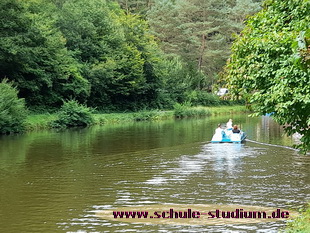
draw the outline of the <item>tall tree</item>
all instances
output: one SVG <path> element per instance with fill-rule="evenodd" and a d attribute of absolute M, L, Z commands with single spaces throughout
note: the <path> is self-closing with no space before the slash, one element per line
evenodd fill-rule
<path fill-rule="evenodd" d="M 89 90 L 88 82 L 81 76 L 78 65 L 65 47 L 65 40 L 61 33 L 55 26 L 55 22 L 52 16 L 48 12 L 53 9 L 53 5 L 43 4 L 39 1 L 33 1 L 3 0 L 0 4 L 0 80 L 6 77 L 10 80 L 14 81 L 20 91 L 20 96 L 26 98 L 27 104 L 31 106 L 39 105 L 44 106 L 57 106 L 62 103 L 62 99 L 68 96 L 82 99 L 88 96 Z"/>
<path fill-rule="evenodd" d="M 83 75 L 91 82 L 91 92 L 89 100 L 89 104 L 101 108 L 111 108 L 112 106 L 123 109 L 126 108 L 136 108 L 151 104 L 156 97 L 156 89 L 159 81 L 154 72 L 154 64 L 158 59 L 156 55 L 158 48 L 151 35 L 149 34 L 146 22 L 140 18 L 129 13 L 125 14 L 117 4 L 108 1 L 92 0 L 86 2 L 82 0 L 67 0 L 62 6 L 58 25 L 67 39 L 67 47 L 72 51 L 83 66 Z"/>
<path fill-rule="evenodd" d="M 310 64 L 310 32 L 309 28 L 310 14 L 310 2 L 307 0 L 290 0 L 286 1 L 274 0 L 265 2 L 264 9 L 248 20 L 247 25 L 232 47 L 232 54 L 229 62 L 226 68 L 225 79 L 234 96 L 244 96 L 252 106 L 257 115 L 269 113 L 273 113 L 273 118 L 281 124 L 285 125 L 289 134 L 298 133 L 302 135 L 302 145 L 303 150 L 310 150 L 310 76 L 309 72 Z"/>
<path fill-rule="evenodd" d="M 205 85 L 210 85 L 214 77 L 221 69 L 230 53 L 230 46 L 233 40 L 232 33 L 238 33 L 242 30 L 241 19 L 245 18 L 247 14 L 254 12 L 248 8 L 241 12 L 242 5 L 240 1 L 208 0 L 182 0 L 178 1 L 166 0 L 157 0 L 154 5 L 148 13 L 148 17 L 151 28 L 154 34 L 161 41 L 161 46 L 166 53 L 174 55 L 179 55 L 189 67 L 196 67 L 195 69 L 204 73 L 211 82 L 204 81 Z M 259 5 L 249 0 L 248 2 L 256 11 Z M 204 85 L 198 85 L 197 89 L 204 88 Z"/>
<path fill-rule="evenodd" d="M 117 1 L 120 5 L 126 12 L 128 15 L 128 13 L 144 15 L 151 7 L 154 3 L 154 0 L 117 0 Z"/>

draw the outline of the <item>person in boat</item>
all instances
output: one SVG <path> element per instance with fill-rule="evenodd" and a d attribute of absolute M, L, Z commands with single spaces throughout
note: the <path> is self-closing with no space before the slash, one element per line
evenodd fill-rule
<path fill-rule="evenodd" d="M 222 135 L 223 131 L 222 127 L 221 129 L 221 124 L 218 124 L 218 126 L 216 130 L 215 129 L 215 134 L 217 134 Z"/>
<path fill-rule="evenodd" d="M 232 125 L 232 119 L 228 119 L 230 120 L 226 123 L 226 129 L 228 130 L 232 130 L 233 126 Z"/>
<path fill-rule="evenodd" d="M 237 125 L 234 125 L 232 132 L 235 134 L 235 133 L 239 133 L 242 131 L 239 130 Z"/>
<path fill-rule="evenodd" d="M 218 126 L 215 131 L 215 134 L 213 136 L 211 141 L 216 142 L 221 142 L 223 138 L 224 132 L 222 128 L 221 129 L 221 124 L 218 124 Z"/>

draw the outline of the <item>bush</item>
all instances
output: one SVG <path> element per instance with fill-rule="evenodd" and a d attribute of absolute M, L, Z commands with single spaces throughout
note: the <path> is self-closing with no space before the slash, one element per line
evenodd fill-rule
<path fill-rule="evenodd" d="M 186 92 L 186 97 L 187 101 L 191 102 L 194 106 L 202 105 L 205 106 L 216 106 L 221 104 L 221 101 L 219 97 L 205 91 L 192 91 L 187 93 Z"/>
<path fill-rule="evenodd" d="M 94 117 L 94 124 L 103 125 L 107 123 L 107 121 L 106 117 L 102 116 L 99 114 L 95 114 Z"/>
<path fill-rule="evenodd" d="M 92 109 L 80 104 L 75 100 L 71 100 L 69 101 L 64 103 L 60 110 L 58 114 L 58 119 L 52 122 L 52 127 L 59 128 L 67 128 L 81 126 L 85 127 L 91 125 L 94 121 L 92 113 Z"/>
<path fill-rule="evenodd" d="M 158 111 L 139 111 L 141 112 L 134 113 L 134 120 L 137 121 L 148 121 L 157 120 L 159 118 L 160 114 Z"/>
<path fill-rule="evenodd" d="M 224 96 L 224 98 L 205 91 L 201 91 L 193 90 L 194 91 L 190 91 L 186 92 L 186 101 L 191 103 L 194 106 L 200 106 L 198 105 L 205 106 L 216 106 L 225 105 L 229 106 L 230 105 L 234 105 L 245 104 L 245 101 L 243 100 L 236 100 L 232 101 L 232 100 L 225 99 L 226 96 Z"/>
<path fill-rule="evenodd" d="M 20 132 L 24 130 L 24 121 L 27 115 L 27 111 L 25 107 L 25 100 L 18 98 L 18 91 L 10 82 L 9 84 L 5 78 L 0 84 L 0 133 L 4 134 L 14 132 Z"/>
<path fill-rule="evenodd" d="M 182 118 L 198 116 L 204 116 L 212 114 L 210 112 L 210 111 L 204 108 L 198 107 L 191 107 L 190 103 L 188 102 L 183 103 L 185 104 L 180 104 L 178 103 L 174 105 L 174 116 L 177 118 Z"/>

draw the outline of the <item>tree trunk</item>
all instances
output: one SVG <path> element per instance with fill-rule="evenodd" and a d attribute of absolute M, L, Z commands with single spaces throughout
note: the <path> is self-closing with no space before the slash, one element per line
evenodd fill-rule
<path fill-rule="evenodd" d="M 198 62 L 198 70 L 200 71 L 202 70 L 203 56 L 205 50 L 206 40 L 206 36 L 204 35 L 202 35 L 202 38 L 200 50 L 200 54 Z"/>
<path fill-rule="evenodd" d="M 129 14 L 128 1 L 129 0 L 125 0 L 125 7 L 127 14 Z"/>

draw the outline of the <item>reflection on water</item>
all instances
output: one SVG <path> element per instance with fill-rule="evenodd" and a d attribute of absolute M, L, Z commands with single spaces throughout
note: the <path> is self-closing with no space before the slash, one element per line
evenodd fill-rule
<path fill-rule="evenodd" d="M 246 156 L 248 155 L 250 151 L 245 150 L 243 144 L 209 144 L 203 147 L 204 150 L 202 155 L 208 155 L 208 159 L 214 160 L 213 169 L 218 172 L 217 173 L 217 178 L 221 173 L 226 172 L 230 176 L 237 176 L 237 172 L 236 171 L 240 170 L 240 166 L 242 165 L 242 157 Z"/>
<path fill-rule="evenodd" d="M 265 143 L 280 145 L 287 146 L 292 146 L 293 143 L 296 143 L 296 140 L 294 140 L 290 137 L 286 135 L 283 127 L 279 126 L 276 122 L 272 120 L 272 118 L 265 116 L 263 116 L 259 118 L 256 118 L 256 123 L 253 118 L 248 118 L 246 125 L 245 123 L 243 129 L 247 132 L 248 136 L 249 139 L 254 140 Z"/>
<path fill-rule="evenodd" d="M 309 157 L 300 156 L 292 150 L 249 142 L 245 144 L 213 144 L 209 143 L 217 124 L 226 122 L 230 118 L 246 132 L 251 140 L 288 146 L 292 144 L 291 138 L 282 136 L 283 129 L 268 118 L 249 118 L 244 115 L 236 115 L 213 118 L 106 126 L 57 132 L 45 131 L 16 136 L 4 136 L 0 138 L 0 167 L 1 171 L 0 186 L 0 229 L 4 232 L 142 232 L 169 232 L 174 231 L 193 232 L 276 232 L 285 224 L 281 222 L 259 223 L 215 226 L 149 225 L 112 221 L 100 218 L 95 214 L 99 211 L 115 208 L 150 205 L 181 204 L 227 205 L 231 204 L 291 209 L 296 210 L 309 199 Z"/>

